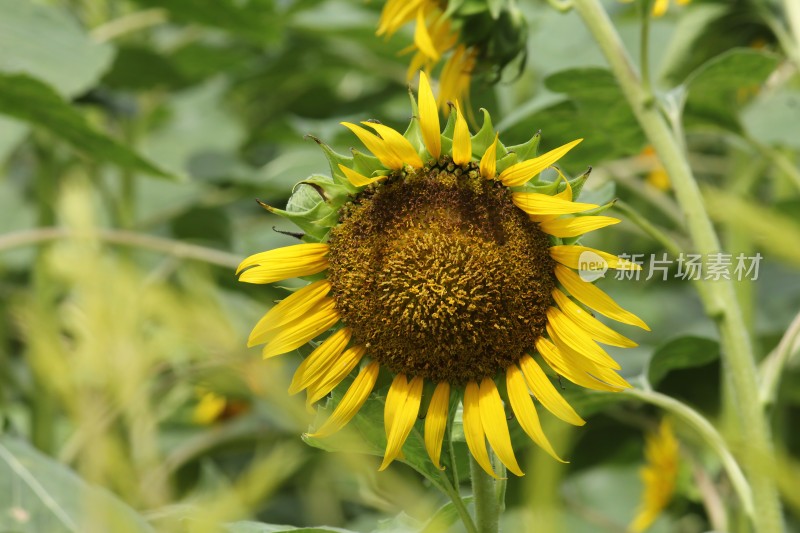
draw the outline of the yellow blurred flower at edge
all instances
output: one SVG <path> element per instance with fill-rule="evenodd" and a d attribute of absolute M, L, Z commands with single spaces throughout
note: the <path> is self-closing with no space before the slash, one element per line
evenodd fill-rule
<path fill-rule="evenodd" d="M 630 530 L 635 533 L 643 532 L 649 528 L 671 501 L 676 487 L 679 463 L 679 446 L 671 424 L 667 419 L 663 419 L 657 430 L 647 435 L 645 447 L 645 456 L 647 463 L 640 471 L 640 476 L 644 486 L 643 498 L 637 515 L 630 526 Z"/>
<path fill-rule="evenodd" d="M 445 114 L 449 113 L 448 102 L 462 101 L 468 108 L 469 100 L 469 89 L 476 61 L 477 49 L 459 43 L 460 33 L 445 16 L 438 3 L 430 0 L 389 0 L 383 8 L 376 35 L 390 37 L 406 24 L 411 22 L 415 22 L 414 43 L 400 52 L 402 54 L 414 53 L 410 62 L 407 75 L 410 81 L 421 68 L 430 75 L 432 71 L 442 60 L 445 55 L 450 54 L 443 62 L 439 78 L 438 106 Z"/>

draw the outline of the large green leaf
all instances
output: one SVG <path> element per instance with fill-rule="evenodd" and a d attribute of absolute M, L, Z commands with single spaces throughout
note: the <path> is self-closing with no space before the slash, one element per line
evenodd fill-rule
<path fill-rule="evenodd" d="M 790 147 L 796 149 L 800 148 L 800 135 L 798 135 L 798 124 L 800 124 L 800 88 L 797 88 L 797 78 L 794 86 L 786 85 L 774 91 L 762 91 L 751 104 L 742 112 L 742 120 L 747 133 L 752 137 L 763 143 L 773 144 Z"/>
<path fill-rule="evenodd" d="M 710 60 L 694 71 L 687 81 L 688 92 L 684 112 L 684 122 L 687 129 L 693 128 L 716 127 L 739 133 L 743 132 L 738 115 L 740 111 L 753 95 L 759 91 L 761 85 L 779 64 L 780 59 L 776 54 L 749 49 L 733 49 Z"/>
<path fill-rule="evenodd" d="M 42 82 L 26 75 L 8 75 L 0 74 L 0 114 L 4 114 L 46 129 L 78 150 L 95 160 L 113 163 L 122 167 L 162 177 L 171 176 L 127 147 L 90 126 L 85 117 L 75 108 L 67 102 L 50 87 Z"/>
<path fill-rule="evenodd" d="M 324 526 L 316 527 L 305 527 L 299 528 L 291 526 L 270 524 L 248 521 L 241 521 L 224 525 L 224 531 L 227 533 L 278 533 L 283 532 L 306 533 L 353 533 L 352 531 L 340 528 Z"/>
<path fill-rule="evenodd" d="M 154 531 L 142 517 L 106 490 L 89 485 L 64 466 L 34 449 L 26 443 L 8 436 L 0 436 L 0 501 L 4 510 L 0 515 L 0 530 L 18 533 L 82 533 L 92 531 L 105 531 L 117 533 L 153 533 Z"/>
<path fill-rule="evenodd" d="M 114 51 L 109 45 L 95 43 L 68 13 L 54 7 L 27 0 L 0 0 L 0 51 L 0 72 L 26 74 L 44 81 L 62 95 L 69 97 L 82 93 L 93 85 L 109 65 Z"/>
<path fill-rule="evenodd" d="M 529 135 L 529 131 L 542 130 L 542 152 L 581 137 L 586 139 L 558 164 L 576 171 L 607 160 L 639 153 L 644 145 L 644 137 L 613 75 L 608 70 L 597 68 L 576 68 L 558 72 L 546 78 L 545 85 L 551 91 L 564 94 L 568 99 L 549 106 L 533 115 L 531 119 L 521 122 L 513 128 L 510 136 Z"/>
<path fill-rule="evenodd" d="M 692 336 L 684 336 L 670 341 L 658 348 L 653 355 L 649 364 L 648 375 L 650 383 L 654 386 L 658 385 L 664 377 L 673 370 L 703 366 L 719 358 L 720 354 L 719 344 L 715 340 Z"/>
<path fill-rule="evenodd" d="M 745 47 L 760 40 L 766 43 L 771 37 L 771 32 L 751 10 L 749 3 L 741 0 L 732 0 L 728 2 L 697 3 L 686 9 L 680 18 L 665 53 L 661 75 L 670 86 L 679 85 L 696 69 L 716 56 L 736 47 Z"/>

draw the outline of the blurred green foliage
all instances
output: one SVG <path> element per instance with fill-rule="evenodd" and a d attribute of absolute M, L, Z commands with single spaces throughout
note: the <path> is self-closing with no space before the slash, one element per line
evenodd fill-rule
<path fill-rule="evenodd" d="M 372 399 L 347 434 L 308 447 L 298 438 L 316 417 L 285 392 L 300 354 L 265 362 L 244 346 L 249 328 L 283 291 L 267 287 L 239 287 L 232 272 L 240 257 L 294 242 L 289 224 L 257 206 L 256 198 L 281 208 L 296 182 L 328 167 L 310 133 L 343 152 L 356 143 L 337 122 L 375 118 L 398 128 L 407 122 L 406 64 L 397 53 L 413 39 L 409 31 L 389 41 L 373 36 L 381 4 L 338 0 L 0 0 L 0 433 L 0 529 L 30 533 L 72 531 L 361 531 L 438 531 L 459 528 L 446 498 L 404 464 L 378 475 L 374 456 L 383 446 L 381 398 Z M 687 134 L 687 149 L 729 251 L 764 254 L 759 281 L 741 283 L 739 295 L 762 358 L 768 355 L 800 308 L 798 261 L 800 78 L 790 55 L 778 4 L 698 0 L 651 22 L 648 58 L 658 99 L 669 119 Z M 593 165 L 583 198 L 621 199 L 669 235 L 679 235 L 684 221 L 670 191 L 657 190 L 644 179 L 659 163 L 643 152 L 647 143 L 597 49 L 575 13 L 560 13 L 541 1 L 519 5 L 529 28 L 525 69 L 508 68 L 498 85 L 476 78 L 472 91 L 473 108 L 487 107 L 508 144 L 523 143 L 540 129 L 545 150 L 582 136 L 587 139 L 564 160 L 565 170 L 576 175 Z M 506 531 L 625 531 L 642 493 L 636 472 L 642 460 L 642 431 L 656 427 L 658 412 L 608 395 L 589 395 L 565 384 L 565 394 L 589 423 L 585 428 L 568 428 L 544 419 L 568 465 L 557 464 L 536 448 L 525 447 L 528 478 L 509 480 Z M 648 321 L 653 333 L 633 334 L 640 348 L 616 355 L 627 378 L 684 400 L 726 429 L 718 415 L 722 381 L 716 333 L 687 281 L 651 279 L 600 282 L 620 303 Z M 772 417 L 784 469 L 777 475 L 785 493 L 791 527 L 800 523 L 795 476 L 800 458 L 800 369 L 796 360 L 786 368 Z M 652 531 L 700 532 L 710 529 L 703 494 L 688 481 Z M 618 253 L 662 254 L 662 245 L 628 220 L 619 229 L 588 241 Z M 605 3 L 635 60 L 641 60 L 637 4 Z M 679 435 L 687 450 L 684 468 L 689 477 L 702 468 L 718 481 L 723 476 L 719 462 L 689 432 Z M 209 423 L 198 423 L 195 411 L 210 391 L 225 400 Z M 417 470 L 428 470 L 418 436 L 410 440 L 405 461 Z M 266 524 L 331 525 L 295 529 Z"/>

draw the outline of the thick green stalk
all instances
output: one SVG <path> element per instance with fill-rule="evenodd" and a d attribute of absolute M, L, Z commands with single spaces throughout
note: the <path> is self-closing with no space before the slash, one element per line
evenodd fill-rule
<path fill-rule="evenodd" d="M 726 280 L 700 283 L 699 288 L 707 314 L 717 323 L 720 333 L 725 361 L 735 392 L 738 415 L 741 422 L 741 440 L 749 447 L 743 457 L 754 494 L 754 500 L 758 522 L 755 526 L 758 531 L 765 533 L 783 531 L 780 503 L 774 480 L 762 467 L 763 461 L 772 455 L 772 445 L 767 423 L 758 398 L 757 374 L 750 341 L 732 283 Z M 701 194 L 686 157 L 671 129 L 637 74 L 616 30 L 599 0 L 574 0 L 575 7 L 602 50 L 635 116 L 668 173 L 687 221 L 687 227 L 696 252 L 705 255 L 720 252 L 720 244 L 704 206 Z"/>
<path fill-rule="evenodd" d="M 495 480 L 487 474 L 470 453 L 470 470 L 476 518 L 476 523 L 479 533 L 499 533 L 499 525 L 500 507 L 495 486 Z"/>

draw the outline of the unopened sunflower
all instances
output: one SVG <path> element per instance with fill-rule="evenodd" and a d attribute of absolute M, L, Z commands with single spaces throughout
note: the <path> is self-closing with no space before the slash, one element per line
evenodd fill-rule
<path fill-rule="evenodd" d="M 419 103 L 413 103 L 415 116 L 404 135 L 376 121 L 344 123 L 375 156 L 356 151 L 347 158 L 322 145 L 331 164 L 332 178 L 315 176 L 299 184 L 286 210 L 269 209 L 296 222 L 305 232 L 305 243 L 259 253 L 244 260 L 238 268 L 240 282 L 271 283 L 298 276 L 312 281 L 276 305 L 255 326 L 248 344 L 262 344 L 265 359 L 290 352 L 323 335 L 328 335 L 299 366 L 290 387 L 292 394 L 306 389 L 310 404 L 324 398 L 353 372 L 358 373 L 327 420 L 312 435 L 324 437 L 344 427 L 371 395 L 381 372 L 391 376 L 384 416 L 387 444 L 381 470 L 399 456 L 404 442 L 420 417 L 428 456 L 441 468 L 441 450 L 451 405 L 463 404 L 463 428 L 469 450 L 486 472 L 493 475 L 486 440 L 507 469 L 522 476 L 510 441 L 506 405 L 524 431 L 553 457 L 559 459 L 542 430 L 531 393 L 545 408 L 564 421 L 578 426 L 585 422 L 561 396 L 542 365 L 580 386 L 614 392 L 630 386 L 617 372 L 620 367 L 598 343 L 629 348 L 636 344 L 599 321 L 586 309 L 590 308 L 614 320 L 647 329 L 646 324 L 576 273 L 583 253 L 604 261 L 610 268 L 638 268 L 614 256 L 575 244 L 579 235 L 619 222 L 599 214 L 605 206 L 576 202 L 573 196 L 588 177 L 546 183 L 536 178 L 579 143 L 579 139 L 534 158 L 539 134 L 523 145 L 505 148 L 494 131 L 487 112 L 480 132 L 472 137 L 458 103 L 442 132 L 437 107 L 426 76 L 420 73 Z"/>

